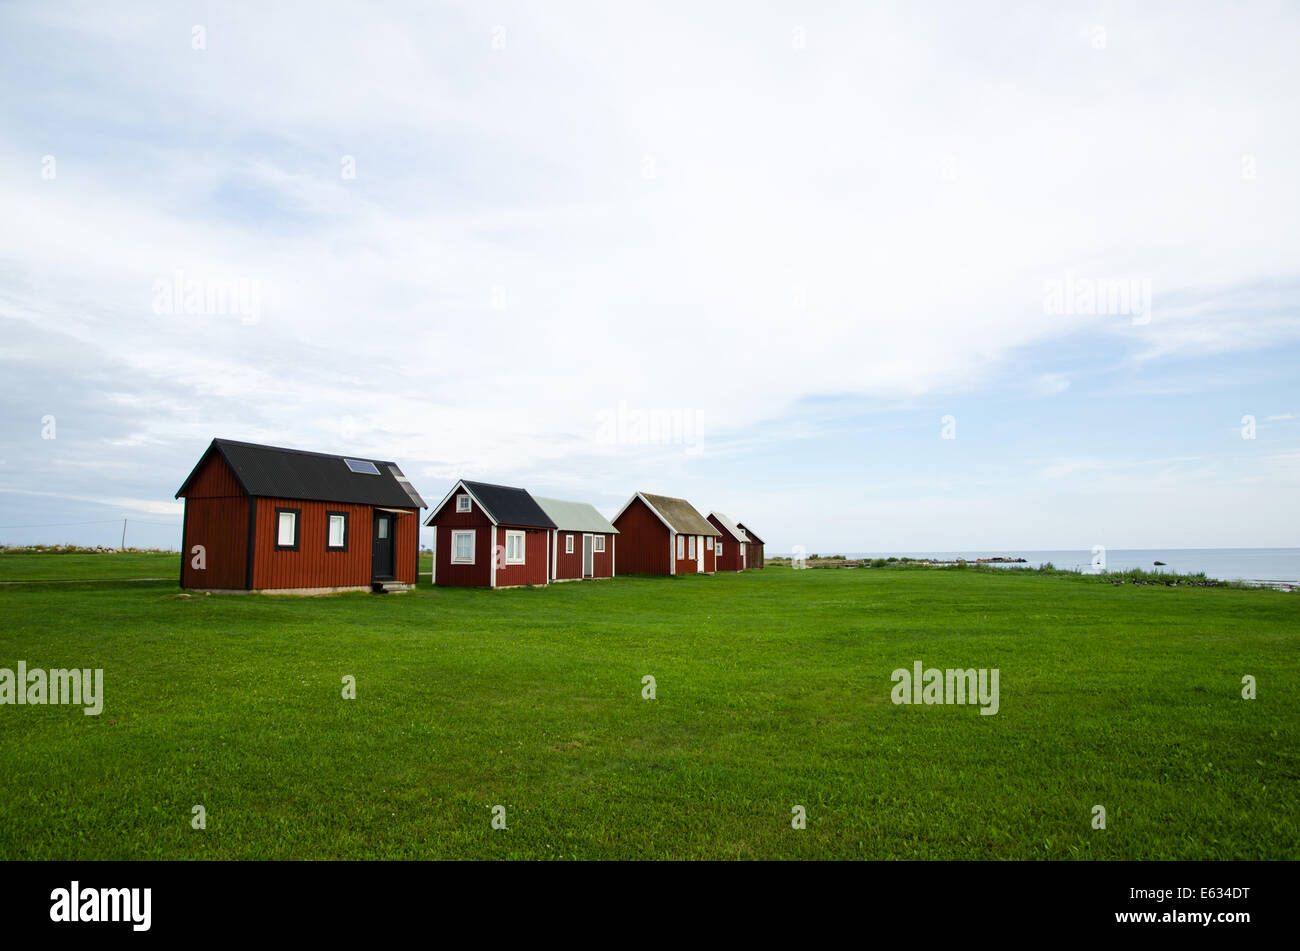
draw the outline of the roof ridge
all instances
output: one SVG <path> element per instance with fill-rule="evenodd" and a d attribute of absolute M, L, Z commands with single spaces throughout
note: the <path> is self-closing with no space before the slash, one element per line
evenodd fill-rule
<path fill-rule="evenodd" d="M 298 449 L 224 438 L 215 436 L 212 443 L 220 445 L 231 445 L 277 452 L 281 452 L 335 459 L 353 459 L 387 465 L 398 465 L 394 461 L 355 454 L 326 453 L 318 451 Z"/>

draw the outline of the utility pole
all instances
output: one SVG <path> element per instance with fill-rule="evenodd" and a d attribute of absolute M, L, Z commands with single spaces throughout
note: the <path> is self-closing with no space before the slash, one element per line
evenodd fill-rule
<path fill-rule="evenodd" d="M 123 528 L 121 545 L 121 549 L 124 553 L 125 547 L 125 539 L 127 523 L 127 519 L 124 517 L 123 524 Z"/>

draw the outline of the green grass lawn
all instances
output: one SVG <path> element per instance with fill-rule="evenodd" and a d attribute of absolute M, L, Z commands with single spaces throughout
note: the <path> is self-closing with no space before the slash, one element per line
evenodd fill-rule
<path fill-rule="evenodd" d="M 0 667 L 104 667 L 106 701 L 98 718 L 73 707 L 0 706 L 0 858 L 793 858 L 1292 859 L 1300 855 L 1300 596 L 1264 590 L 1114 586 L 1094 579 L 991 570 L 793 570 L 707 577 L 627 579 L 505 591 L 428 588 L 397 597 L 354 594 L 308 599 L 259 596 L 178 597 L 174 582 L 0 586 Z M 893 706 L 891 672 L 918 659 L 928 666 L 1000 669 L 1000 713 L 982 717 L 975 706 Z M 4 572 L 48 578 L 122 569 L 118 556 L 47 556 Z M 1243 674 L 1258 678 L 1258 700 L 1241 699 Z M 190 829 L 194 804 L 207 808 L 207 830 Z M 642 676 L 657 678 L 657 700 L 642 700 Z M 505 806 L 507 829 L 491 829 L 491 806 Z M 341 699 L 343 676 L 356 676 L 357 700 Z M 1091 829 L 1093 805 L 1106 806 L 1107 829 Z M 791 829 L 793 805 L 807 808 L 807 829 Z M 130 574 L 174 574 L 175 555 L 165 569 L 132 566 Z"/>
<path fill-rule="evenodd" d="M 58 581 L 88 579 L 108 580 L 142 578 L 179 578 L 180 556 L 175 553 L 141 552 L 133 551 L 88 554 L 35 553 L 20 550 L 0 552 L 0 582 L 27 581 Z"/>

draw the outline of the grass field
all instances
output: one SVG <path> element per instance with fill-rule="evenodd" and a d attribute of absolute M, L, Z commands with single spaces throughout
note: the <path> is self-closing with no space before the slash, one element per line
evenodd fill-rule
<path fill-rule="evenodd" d="M 791 858 L 1292 859 L 1300 855 L 1300 596 L 1264 590 L 1114 586 L 1094 579 L 992 570 L 862 569 L 796 571 L 776 568 L 737 576 L 630 579 L 504 591 L 422 588 L 404 596 L 345 595 L 308 599 L 244 596 L 179 597 L 174 582 L 0 585 L 0 667 L 103 667 L 106 700 L 100 717 L 66 706 L 0 706 L 0 858 Z M 983 717 L 974 706 L 894 706 L 890 673 L 919 659 L 927 666 L 1000 669 L 1000 712 Z M 176 556 L 17 555 L 0 557 L 0 579 L 176 575 Z M 1258 700 L 1241 699 L 1243 674 L 1258 678 Z M 507 829 L 491 829 L 491 806 L 505 806 Z M 1107 829 L 1090 828 L 1094 804 L 1106 806 Z M 793 805 L 807 808 L 807 829 L 791 829 Z M 193 805 L 206 807 L 207 829 L 191 829 Z M 656 677 L 657 699 L 642 699 L 642 676 Z M 356 677 L 357 699 L 341 698 L 343 676 Z"/>

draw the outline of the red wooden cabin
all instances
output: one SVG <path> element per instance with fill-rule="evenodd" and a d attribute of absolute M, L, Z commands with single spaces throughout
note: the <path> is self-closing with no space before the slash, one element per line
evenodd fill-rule
<path fill-rule="evenodd" d="M 761 569 L 765 567 L 764 541 L 743 523 L 737 523 L 737 527 L 745 534 L 748 539 L 746 557 L 747 568 L 753 570 Z"/>
<path fill-rule="evenodd" d="M 547 584 L 550 577 L 550 539 L 556 526 L 527 491 L 521 488 L 460 480 L 425 520 L 425 525 L 434 527 L 433 584 L 447 586 L 474 586 L 495 588 Z"/>
<path fill-rule="evenodd" d="M 590 504 L 539 497 L 535 497 L 536 502 L 556 525 L 551 538 L 551 570 L 550 577 L 552 581 L 610 578 L 615 576 L 615 549 L 618 530 Z"/>
<path fill-rule="evenodd" d="M 715 554 L 717 571 L 746 571 L 749 539 L 743 531 L 723 513 L 711 512 L 707 520 L 721 533 L 715 544 Z"/>
<path fill-rule="evenodd" d="M 672 575 L 701 573 L 710 574 L 715 572 L 714 544 L 720 533 L 686 500 L 638 492 L 624 506 L 612 521 L 620 533 L 615 557 L 616 571 L 620 574 L 647 574 Z"/>
<path fill-rule="evenodd" d="M 349 590 L 405 590 L 416 584 L 418 567 L 419 511 L 426 505 L 394 462 L 293 450 L 215 438 L 175 496 L 185 499 L 182 541 L 181 587 L 198 590 L 312 594 Z"/>

